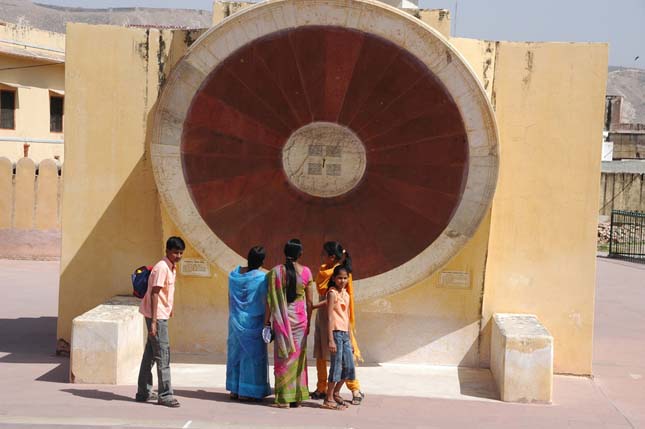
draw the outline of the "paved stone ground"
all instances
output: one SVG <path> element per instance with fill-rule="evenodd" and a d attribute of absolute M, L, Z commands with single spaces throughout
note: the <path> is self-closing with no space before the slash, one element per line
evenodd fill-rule
<path fill-rule="evenodd" d="M 445 428 L 450 427 L 505 428 L 622 428 L 645 427 L 645 267 L 599 258 L 597 281 L 594 379 L 556 375 L 554 382 L 554 405 L 507 404 L 491 399 L 490 375 L 485 371 L 448 368 L 392 366 L 359 368 L 367 396 L 363 405 L 340 412 L 321 410 L 313 400 L 300 409 L 282 410 L 271 407 L 269 402 L 251 405 L 230 402 L 221 384 L 221 367 L 210 367 L 201 375 L 197 366 L 176 365 L 176 393 L 183 406 L 177 410 L 151 405 L 132 402 L 133 386 L 75 385 L 66 383 L 69 359 L 54 356 L 58 266 L 58 262 L 13 261 L 0 260 L 0 378 L 3 387 L 0 391 L 0 428 L 74 428 L 78 427 L 193 428 L 297 427 L 320 428 Z"/>
<path fill-rule="evenodd" d="M 0 242 L 10 244 L 0 247 L 0 259 L 40 260 L 58 260 L 60 257 L 61 241 L 61 234 L 60 230 L 40 231 L 42 230 L 21 230 L 4 228 L 0 228 Z"/>

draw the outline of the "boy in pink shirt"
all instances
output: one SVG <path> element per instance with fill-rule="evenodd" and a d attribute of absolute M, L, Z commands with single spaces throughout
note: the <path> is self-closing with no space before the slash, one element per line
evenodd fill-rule
<path fill-rule="evenodd" d="M 166 244 L 166 256 L 153 267 L 148 280 L 148 288 L 140 306 L 140 312 L 144 315 L 148 331 L 148 337 L 141 363 L 138 380 L 138 390 L 135 398 L 136 402 L 145 402 L 149 400 L 157 400 L 158 404 L 170 407 L 179 407 L 179 402 L 174 398 L 170 378 L 170 355 L 168 329 L 168 319 L 172 316 L 176 273 L 176 264 L 181 260 L 185 247 L 184 241 L 178 237 L 170 237 Z M 158 396 L 152 392 L 152 374 L 151 370 L 153 364 L 157 364 L 158 384 Z"/>

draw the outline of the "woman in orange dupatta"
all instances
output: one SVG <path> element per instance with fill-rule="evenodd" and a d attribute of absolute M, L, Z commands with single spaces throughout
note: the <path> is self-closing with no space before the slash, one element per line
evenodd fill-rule
<path fill-rule="evenodd" d="M 347 288 L 350 298 L 350 323 L 352 346 L 356 363 L 363 360 L 356 340 L 355 329 L 355 317 L 353 288 L 351 270 L 351 258 L 348 252 L 337 242 L 331 241 L 324 244 L 322 254 L 323 262 L 316 278 L 316 284 L 320 301 L 326 300 L 329 281 L 336 266 L 341 264 L 345 266 L 349 273 L 349 280 Z M 325 399 L 327 389 L 327 363 L 330 358 L 328 346 L 328 330 L 327 326 L 328 320 L 326 306 L 318 308 L 315 325 L 314 348 L 314 355 L 316 359 L 317 375 L 317 389 L 310 395 L 314 399 Z M 352 404 L 360 405 L 365 394 L 361 393 L 359 379 L 346 381 L 346 385 L 352 393 Z"/>

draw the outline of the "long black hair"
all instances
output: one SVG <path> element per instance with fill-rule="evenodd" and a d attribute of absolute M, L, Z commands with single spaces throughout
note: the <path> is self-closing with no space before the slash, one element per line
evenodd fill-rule
<path fill-rule="evenodd" d="M 264 247 L 260 246 L 254 246 L 249 250 L 247 258 L 248 271 L 259 269 L 262 265 L 264 261 L 266 254 Z"/>
<path fill-rule="evenodd" d="M 284 245 L 284 252 L 286 259 L 285 263 L 286 273 L 286 292 L 287 302 L 290 303 L 296 299 L 297 293 L 297 280 L 294 262 L 302 255 L 303 249 L 302 245 L 299 239 L 291 239 Z"/>
<path fill-rule="evenodd" d="M 333 256 L 337 262 L 345 268 L 348 274 L 352 274 L 352 259 L 347 249 L 344 249 L 340 243 L 336 241 L 329 241 L 324 243 L 323 248 L 328 256 Z"/>

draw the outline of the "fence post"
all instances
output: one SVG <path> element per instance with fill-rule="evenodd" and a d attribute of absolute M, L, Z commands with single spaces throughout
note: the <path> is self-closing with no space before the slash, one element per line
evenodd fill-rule
<path fill-rule="evenodd" d="M 35 162 L 29 158 L 22 158 L 17 162 L 16 166 L 14 204 L 14 229 L 33 229 L 35 195 Z"/>
<path fill-rule="evenodd" d="M 0 157 L 0 229 L 4 229 L 11 228 L 13 201 L 13 166 L 11 161 L 5 157 Z"/>
<path fill-rule="evenodd" d="M 628 230 L 627 228 L 629 237 L 627 241 L 628 245 L 628 257 L 631 259 L 635 257 L 635 252 L 634 245 L 636 237 L 634 226 L 635 222 L 635 218 L 633 216 L 630 220 Z"/>
<path fill-rule="evenodd" d="M 614 222 L 614 210 L 611 211 L 610 224 L 610 230 L 609 245 L 609 249 L 608 256 L 612 257 L 611 256 L 613 253 L 613 242 Z"/>
<path fill-rule="evenodd" d="M 57 228 L 58 224 L 58 169 L 54 160 L 46 159 L 39 163 L 39 173 L 36 182 L 37 186 L 36 195 L 36 208 L 35 229 L 42 230 L 49 230 Z"/>
<path fill-rule="evenodd" d="M 638 231 L 640 234 L 640 240 L 638 240 L 638 254 L 642 256 L 644 254 L 645 254 L 643 247 L 643 242 L 645 242 L 645 234 L 643 234 L 643 216 L 639 216 L 638 221 Z"/>

